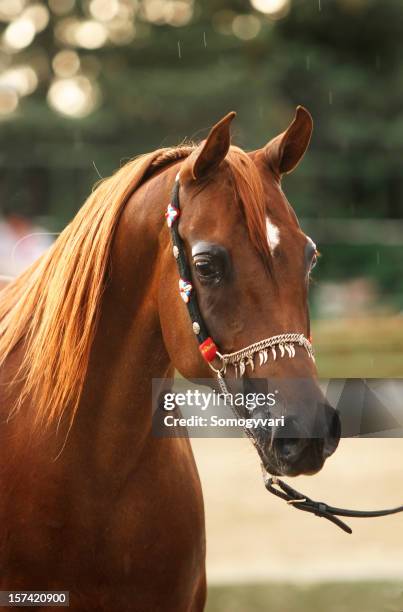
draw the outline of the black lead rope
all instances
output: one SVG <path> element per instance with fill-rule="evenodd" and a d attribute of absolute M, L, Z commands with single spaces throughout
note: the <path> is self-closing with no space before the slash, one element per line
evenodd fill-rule
<path fill-rule="evenodd" d="M 330 521 L 347 533 L 351 534 L 352 530 L 348 525 L 337 517 L 339 516 L 357 518 L 363 518 L 380 517 L 395 514 L 403 511 L 403 506 L 383 510 L 365 511 L 346 509 L 334 507 L 322 502 L 313 500 L 299 492 L 281 480 L 276 477 L 269 477 L 266 475 L 265 482 L 265 486 L 268 491 L 287 502 L 289 504 L 298 509 L 326 519 Z"/>
<path fill-rule="evenodd" d="M 179 176 L 177 176 L 172 194 L 172 198 L 165 215 L 171 234 L 173 249 L 173 254 L 177 262 L 179 274 L 179 288 L 180 294 L 187 307 L 192 324 L 192 328 L 198 343 L 201 354 L 207 363 L 212 363 L 217 353 L 217 347 L 209 335 L 207 327 L 201 314 L 196 294 L 191 281 L 192 277 L 191 270 L 186 254 L 185 246 L 180 236 L 177 222 L 180 216 L 179 187 Z M 325 503 L 313 500 L 297 491 L 283 481 L 264 472 L 264 479 L 266 490 L 298 509 L 327 519 L 348 533 L 352 533 L 352 529 L 337 516 L 361 518 L 380 517 L 403 512 L 403 506 L 385 510 L 365 511 L 349 510 L 330 506 Z M 218 379 L 223 386 L 223 390 L 227 393 L 224 379 L 220 375 Z M 249 430 L 245 431 L 254 442 L 254 437 Z"/>

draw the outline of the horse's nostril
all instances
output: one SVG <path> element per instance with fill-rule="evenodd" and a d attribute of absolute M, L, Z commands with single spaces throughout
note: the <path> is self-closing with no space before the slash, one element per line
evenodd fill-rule
<path fill-rule="evenodd" d="M 300 426 L 296 417 L 292 415 L 290 415 L 285 418 L 284 426 L 282 427 L 275 428 L 272 435 L 272 447 L 278 460 L 289 463 L 293 463 L 297 461 L 305 448 L 306 444 L 306 439 L 302 438 Z"/>
<path fill-rule="evenodd" d="M 279 460 L 290 462 L 295 462 L 299 458 L 305 447 L 305 443 L 303 439 L 299 438 L 276 438 L 273 442 L 273 446 L 276 454 Z"/>

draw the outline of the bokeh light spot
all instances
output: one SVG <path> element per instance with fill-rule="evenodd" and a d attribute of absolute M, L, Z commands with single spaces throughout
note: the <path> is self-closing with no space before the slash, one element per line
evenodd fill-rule
<path fill-rule="evenodd" d="M 107 31 L 104 25 L 93 20 L 88 20 L 78 23 L 74 33 L 77 44 L 83 48 L 92 49 L 96 49 L 101 47 L 107 42 Z"/>
<path fill-rule="evenodd" d="M 121 19 L 116 19 L 108 24 L 108 36 L 110 41 L 118 45 L 125 45 L 131 42 L 135 38 L 136 34 L 136 29 L 133 22 Z"/>
<path fill-rule="evenodd" d="M 69 50 L 63 50 L 58 53 L 54 57 L 52 62 L 52 66 L 55 73 L 58 77 L 66 78 L 75 75 L 79 71 L 80 67 L 80 59 L 78 55 L 75 51 Z"/>
<path fill-rule="evenodd" d="M 14 89 L 2 88 L 0 85 L 0 116 L 10 115 L 12 113 L 17 109 L 19 103 L 19 99 L 17 94 Z"/>
<path fill-rule="evenodd" d="M 32 67 L 28 65 L 21 65 L 7 70 L 0 75 L 0 89 L 12 89 L 20 96 L 30 95 L 37 87 L 38 83 L 38 78 L 36 73 Z"/>
<path fill-rule="evenodd" d="M 26 18 L 18 18 L 18 19 L 10 23 L 7 27 L 3 35 L 4 44 L 11 50 L 20 50 L 30 45 L 35 36 L 35 27 L 32 21 Z"/>
<path fill-rule="evenodd" d="M 232 23 L 232 29 L 235 35 L 239 38 L 243 40 L 250 40 L 256 37 L 261 29 L 261 25 L 259 20 L 256 16 L 252 15 L 237 15 L 234 19 Z"/>
<path fill-rule="evenodd" d="M 76 78 L 56 79 L 51 85 L 47 96 L 50 106 L 60 113 L 73 118 L 82 118 L 87 116 L 95 109 L 99 96 L 98 91 L 95 84 L 85 77 L 81 76 Z"/>
<path fill-rule="evenodd" d="M 279 19 L 285 16 L 288 12 L 290 8 L 290 0 L 250 0 L 253 7 L 257 10 L 267 15 L 273 19 Z"/>
<path fill-rule="evenodd" d="M 0 0 L 0 21 L 11 21 L 18 17 L 21 13 L 25 5 L 25 0 Z"/>
<path fill-rule="evenodd" d="M 109 21 L 118 15 L 119 9 L 119 4 L 118 0 L 92 0 L 90 3 L 89 8 L 91 15 L 96 19 L 102 21 Z"/>

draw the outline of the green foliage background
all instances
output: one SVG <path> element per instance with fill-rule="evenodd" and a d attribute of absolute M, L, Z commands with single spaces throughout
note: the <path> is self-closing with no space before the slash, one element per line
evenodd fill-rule
<path fill-rule="evenodd" d="M 207 0 L 195 2 L 193 19 L 184 27 L 139 23 L 139 35 L 127 46 L 106 46 L 94 52 L 101 65 L 99 81 L 104 100 L 96 112 L 81 121 L 62 117 L 49 108 L 46 101 L 47 83 L 43 81 L 35 94 L 22 100 L 18 114 L 0 124 L 0 202 L 30 208 L 34 213 L 51 217 L 54 230 L 63 226 L 80 206 L 99 175 L 107 176 L 125 159 L 160 146 L 175 144 L 186 138 L 201 139 L 213 122 L 232 109 L 238 111 L 235 133 L 235 142 L 248 149 L 258 148 L 288 125 L 297 104 L 306 105 L 315 118 L 315 131 L 311 148 L 301 167 L 284 182 L 288 196 L 301 218 L 401 218 L 403 214 L 401 159 L 403 136 L 403 85 L 401 75 L 403 48 L 403 3 L 399 0 L 292 0 L 289 15 L 275 22 L 254 10 L 248 0 Z M 355 252 L 324 245 L 320 248 L 326 255 L 321 264 L 326 279 L 342 279 L 367 274 L 377 279 L 382 290 L 393 295 L 393 303 L 403 308 L 403 290 L 401 248 L 383 247 L 381 234 L 379 243 L 384 255 L 376 256 L 376 245 L 362 246 Z M 222 34 L 215 25 L 223 11 L 257 16 L 262 24 L 259 34 L 251 40 L 241 40 L 231 33 Z M 52 32 L 52 23 L 21 55 L 28 60 L 38 49 L 50 58 L 61 48 Z"/>

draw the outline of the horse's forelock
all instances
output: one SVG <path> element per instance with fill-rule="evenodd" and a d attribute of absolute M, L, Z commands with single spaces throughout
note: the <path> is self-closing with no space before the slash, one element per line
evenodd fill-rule
<path fill-rule="evenodd" d="M 270 270 L 271 254 L 267 238 L 266 219 L 266 207 L 263 186 L 260 174 L 252 159 L 242 150 L 236 147 L 231 147 L 227 157 L 237 193 L 244 212 L 249 235 L 252 242 L 256 249 L 263 259 L 268 269 Z"/>

